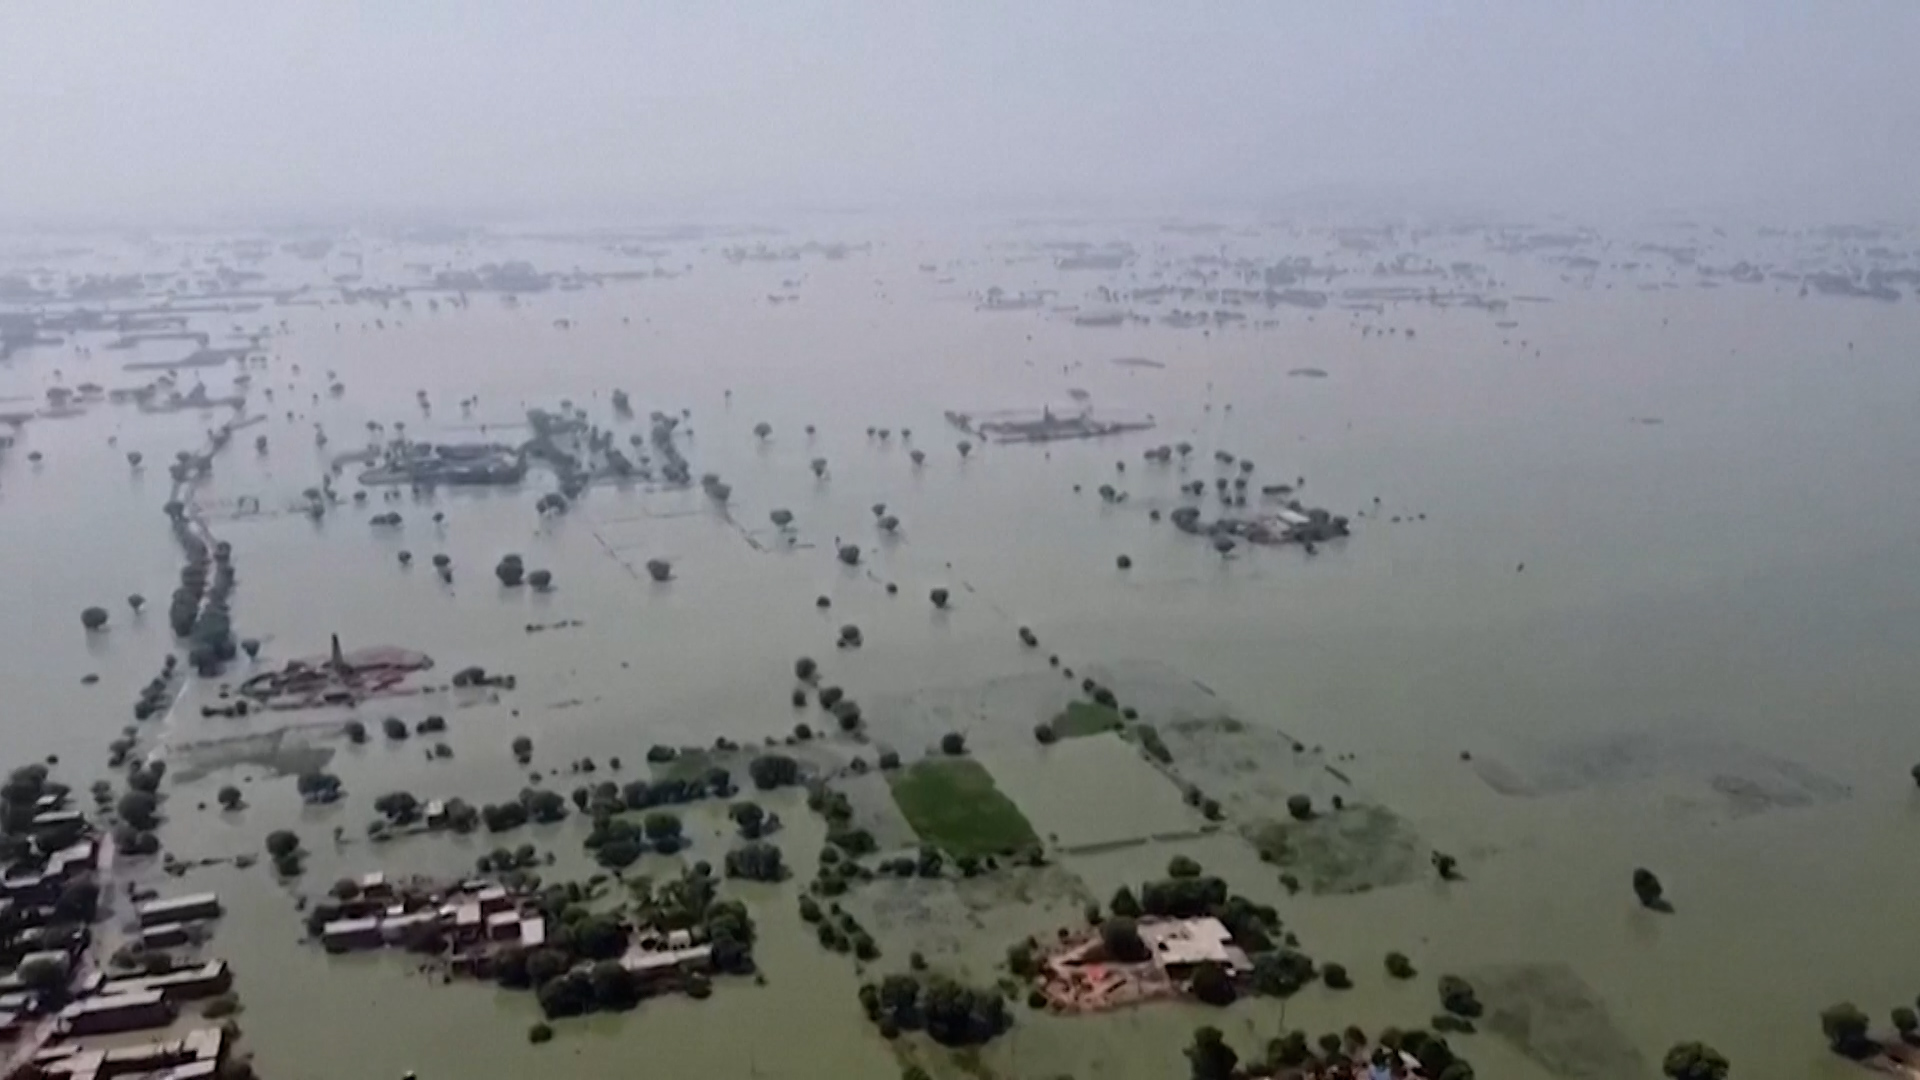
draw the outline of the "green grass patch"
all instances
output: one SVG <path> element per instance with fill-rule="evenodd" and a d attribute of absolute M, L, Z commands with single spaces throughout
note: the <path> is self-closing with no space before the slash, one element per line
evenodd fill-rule
<path fill-rule="evenodd" d="M 1074 701 L 1050 721 L 1050 727 L 1055 736 L 1062 739 L 1095 735 L 1118 730 L 1122 727 L 1122 717 L 1117 710 L 1096 703 L 1084 701 Z"/>
<path fill-rule="evenodd" d="M 889 775 L 894 800 L 921 841 L 954 856 L 968 855 L 981 856 L 1019 850 L 1039 843 L 1031 824 L 1012 801 L 998 789 L 989 771 L 970 757 L 925 759 Z"/>

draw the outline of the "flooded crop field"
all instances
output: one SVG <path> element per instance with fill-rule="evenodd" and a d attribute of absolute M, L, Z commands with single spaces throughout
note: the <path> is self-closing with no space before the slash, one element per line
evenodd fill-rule
<path fill-rule="evenodd" d="M 850 218 L 734 229 L 116 236 L 0 240 L 0 558 L 11 576 L 0 645 L 0 740 L 13 804 L 85 820 L 9 823 L 10 856 L 43 866 L 42 826 L 98 840 L 100 906 L 81 965 L 109 971 L 226 960 L 237 1056 L 272 1080 L 664 1076 L 1158 1080 L 1187 1074 L 1195 1028 L 1214 1026 L 1262 1075 L 1305 1076 L 1282 1042 L 1436 1028 L 1483 1079 L 1624 1080 L 1650 1076 L 1674 1043 L 1708 1041 L 1754 1078 L 1858 1076 L 1820 1040 L 1820 1010 L 1856 1000 L 1874 1024 L 1914 996 L 1920 604 L 1919 236 L 1900 232 L 1355 227 L 1348 223 L 894 224 Z M 1200 914 L 1231 929 L 1234 945 L 1173 999 L 1073 1010 L 1037 1000 L 1034 968 L 1089 933 L 1113 954 Z M 143 944 L 142 899 L 217 893 L 221 912 L 179 948 Z M 7 1052 L 24 1062 L 52 1029 L 23 1015 Z M 216 1015 L 186 1003 L 158 1029 L 190 1031 Z"/>

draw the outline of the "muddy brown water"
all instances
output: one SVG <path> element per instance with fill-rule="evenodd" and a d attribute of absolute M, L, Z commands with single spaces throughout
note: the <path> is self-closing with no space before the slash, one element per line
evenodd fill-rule
<path fill-rule="evenodd" d="M 332 845 L 334 826 L 357 841 L 382 791 L 501 800 L 527 782 L 507 743 L 529 733 L 544 773 L 586 754 L 638 776 L 646 746 L 786 733 L 792 659 L 805 653 L 865 705 L 874 739 L 914 757 L 955 727 L 1061 855 L 1044 879 L 877 887 L 850 900 L 887 950 L 870 975 L 903 965 L 910 950 L 984 979 L 1015 937 L 1048 931 L 1185 852 L 1280 911 L 1313 955 L 1348 964 L 1358 986 L 1212 1010 L 1179 1004 L 1071 1020 L 1017 1010 L 1017 1028 L 967 1063 L 911 1048 L 940 1075 L 1170 1077 L 1193 1026 L 1215 1022 L 1247 1053 L 1279 1030 L 1420 1023 L 1435 1010 L 1434 975 L 1486 973 L 1499 1022 L 1460 1043 L 1488 1077 L 1626 1076 L 1683 1038 L 1713 1042 L 1749 1077 L 1844 1077 L 1819 1042 L 1815 1011 L 1849 997 L 1877 1016 L 1920 991 L 1906 941 L 1919 884 L 1912 701 L 1920 700 L 1920 506 L 1906 486 L 1920 460 L 1919 308 L 1792 299 L 1771 289 L 1562 291 L 1508 331 L 1485 312 L 1394 306 L 1417 340 L 1361 338 L 1341 312 L 1287 312 L 1259 330 L 1083 329 L 1040 311 L 976 313 L 965 289 L 1083 287 L 944 235 L 805 267 L 799 302 L 769 306 L 792 264 L 728 265 L 692 243 L 687 276 L 444 308 L 286 307 L 212 318 L 213 327 L 287 319 L 253 395 L 270 420 L 224 452 L 199 497 L 235 551 L 237 631 L 264 639 L 261 664 L 324 651 L 328 633 L 518 675 L 517 689 L 370 702 L 359 718 L 447 716 L 451 761 L 427 761 L 423 739 L 353 746 L 331 733 L 347 712 L 202 719 L 213 685 L 195 679 L 170 719 L 142 726 L 147 748 L 177 758 L 163 839 L 183 859 L 257 852 L 268 830 L 294 826 L 313 851 L 305 892 L 353 871 L 456 872 L 499 841 L 483 836 Z M 883 1080 L 901 1064 L 859 1015 L 855 965 L 820 948 L 794 910 L 799 883 L 748 887 L 767 982 L 563 1024 L 552 1045 L 528 1046 L 533 1000 L 479 985 L 438 986 L 399 956 L 331 958 L 302 943 L 292 892 L 259 868 L 202 870 L 163 889 L 217 888 L 229 907 L 210 950 L 236 963 L 247 1043 L 276 1079 L 666 1074 Z M 171 641 L 164 613 L 180 560 L 160 512 L 171 453 L 196 446 L 222 414 L 147 415 L 102 403 L 80 418 L 32 421 L 0 460 L 0 556 L 12 580 L 0 648 L 7 764 L 59 754 L 61 776 L 84 789 Z M 699 493 L 598 487 L 566 516 L 542 521 L 532 508 L 547 482 L 343 507 L 317 523 L 284 511 L 374 419 L 419 436 L 516 438 L 523 407 L 568 397 L 626 438 L 652 409 L 692 408 L 688 458 L 734 485 L 724 514 Z M 1284 737 L 1345 778 L 1311 782 L 1391 809 L 1423 843 L 1459 855 L 1465 878 L 1288 896 L 1237 829 L 1301 770 Z M 1255 459 L 1254 484 L 1308 477 L 1308 502 L 1369 514 L 1346 545 L 1218 555 L 1145 512 L 1173 504 L 1181 469 L 1142 463 L 1143 448 L 1185 438 L 1199 448 L 1184 476 L 1212 479 L 1215 447 Z M 1236 819 L 1211 833 L 1165 777 L 1111 735 L 1035 747 L 1030 732 L 1074 688 L 1045 664 L 1050 652 L 1081 673 L 1103 667 L 1154 722 L 1227 715 L 1271 737 L 1173 747 L 1182 778 L 1216 792 Z M 1111 440 L 957 451 L 941 411 L 1063 401 L 1068 386 L 1160 419 L 1158 432 Z M 119 386 L 127 353 L 30 349 L 0 370 L 0 396 L 43 393 L 53 371 Z M 350 795 L 333 808 L 301 807 L 282 768 L 328 752 Z M 810 872 L 823 827 L 793 795 L 777 799 L 790 864 Z M 578 820 L 501 837 L 555 851 L 558 874 L 587 872 Z M 490 568 L 507 551 L 555 574 L 552 592 L 501 589 Z M 1636 908 L 1627 881 L 1641 864 L 1661 873 L 1677 911 L 1662 917 Z M 690 811 L 696 859 L 726 850 L 722 808 Z M 369 257 L 369 278 L 444 256 L 400 247 Z M 913 269 L 938 251 L 973 259 L 946 285 Z M 532 243 L 515 250 L 556 266 L 611 256 Z M 864 431 L 911 426 L 926 465 Z M 784 551 L 766 520 L 775 506 L 795 512 L 798 543 Z M 1379 958 L 1395 948 L 1413 957 L 1420 979 L 1388 981 Z M 247 792 L 243 812 L 198 808 L 229 781 Z M 77 611 L 96 602 L 113 612 L 108 631 L 86 635 Z M 631 393 L 639 421 L 614 421 L 607 395 Z M 901 517 L 897 539 L 874 528 L 874 501 Z M 862 545 L 861 568 L 833 560 L 836 538 Z M 425 562 L 437 551 L 455 560 L 450 587 Z M 861 814 L 885 815 L 884 791 L 860 792 Z M 648 581 L 644 562 L 671 559 L 674 581 Z M 366 525 L 386 509 L 404 515 L 398 531 Z M 1131 493 L 1116 506 L 1092 494 L 1104 482 Z M 1107 364 L 1113 355 L 1151 357 L 1165 368 Z M 835 649 L 849 621 L 866 645 Z M 266 512 L 222 515 L 246 495 Z M 1524 332 L 1541 356 L 1501 345 Z M 1287 379 L 1304 362 L 1328 378 Z"/>

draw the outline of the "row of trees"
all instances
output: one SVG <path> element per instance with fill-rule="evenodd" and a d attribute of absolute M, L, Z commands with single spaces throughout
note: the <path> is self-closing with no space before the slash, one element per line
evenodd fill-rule
<path fill-rule="evenodd" d="M 860 1002 L 869 1019 L 889 1038 L 908 1031 L 923 1031 L 936 1041 L 947 1046 L 982 1045 L 1007 1030 L 1013 1023 L 1000 994 L 994 988 L 974 989 L 941 975 L 902 973 L 888 976 L 879 983 L 864 983 L 859 991 Z"/>

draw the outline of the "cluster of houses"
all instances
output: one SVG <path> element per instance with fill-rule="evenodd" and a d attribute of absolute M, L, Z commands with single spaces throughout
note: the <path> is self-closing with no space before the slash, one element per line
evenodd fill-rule
<path fill-rule="evenodd" d="M 208 1080 L 219 1075 L 233 1041 L 221 1027 L 203 1027 L 182 1035 L 109 1048 L 94 1048 L 75 1043 L 61 1043 L 42 1050 L 30 1060 L 33 1067 L 50 1080 L 115 1080 L 138 1077 L 142 1080 Z"/>
<path fill-rule="evenodd" d="M 1038 988 L 1055 1011 L 1073 1013 L 1099 1011 L 1180 995 L 1203 963 L 1216 966 L 1231 978 L 1241 979 L 1252 971 L 1249 957 L 1234 941 L 1230 930 L 1217 918 L 1143 919 L 1136 928 L 1148 956 L 1140 962 L 1120 962 L 1108 956 L 1098 931 L 1081 936 L 1044 958 Z"/>
<path fill-rule="evenodd" d="M 23 954 L 12 972 L 0 979 L 0 1037 L 17 1038 L 30 1026 L 52 1019 L 46 1034 L 53 1037 L 109 1034 L 169 1025 L 178 1017 L 180 1004 L 224 994 L 231 986 L 233 974 L 222 959 L 150 974 L 108 975 L 87 961 L 90 933 L 73 934 L 61 946 Z M 137 907 L 141 942 L 183 944 L 190 939 L 189 924 L 217 917 L 221 910 L 217 897 L 210 893 L 145 902 Z M 52 980 L 39 976 L 30 984 L 29 973 L 54 972 Z"/>
<path fill-rule="evenodd" d="M 419 941 L 453 941 L 456 957 L 473 955 L 478 944 L 539 946 L 546 941 L 544 918 L 537 912 L 523 911 L 519 898 L 500 885 L 482 881 L 462 882 L 448 889 L 399 888 L 377 871 L 358 878 L 355 896 L 333 902 L 329 911 L 336 916 L 320 924 L 320 942 L 329 952 L 346 952 L 391 946 L 408 947 Z"/>
<path fill-rule="evenodd" d="M 0 1046 L 8 1071 L 60 1080 L 192 1080 L 217 1076 L 233 1040 L 219 1027 L 169 1034 L 141 1044 L 109 1039 L 109 1045 L 95 1045 L 89 1038 L 173 1026 L 184 1004 L 228 993 L 233 973 L 220 959 L 185 966 L 151 965 L 139 972 L 111 973 L 93 962 L 102 860 L 111 856 L 85 816 L 67 807 L 65 790 L 39 797 L 28 830 L 34 845 L 0 875 L 0 969 Z M 197 925 L 221 916 L 218 896 L 207 894 L 151 899 L 136 905 L 131 944 L 149 955 L 198 939 Z"/>
<path fill-rule="evenodd" d="M 399 886 L 377 871 L 358 878 L 351 899 L 329 900 L 317 937 L 328 952 L 341 953 L 390 947 L 438 952 L 450 949 L 450 973 L 483 978 L 491 976 L 498 951 L 509 946 L 533 948 L 547 944 L 546 918 L 530 905 L 530 898 L 496 883 L 477 879 L 443 886 L 414 882 Z M 619 961 L 643 987 L 671 983 L 685 976 L 712 969 L 712 945 L 697 940 L 689 930 L 640 934 Z"/>

